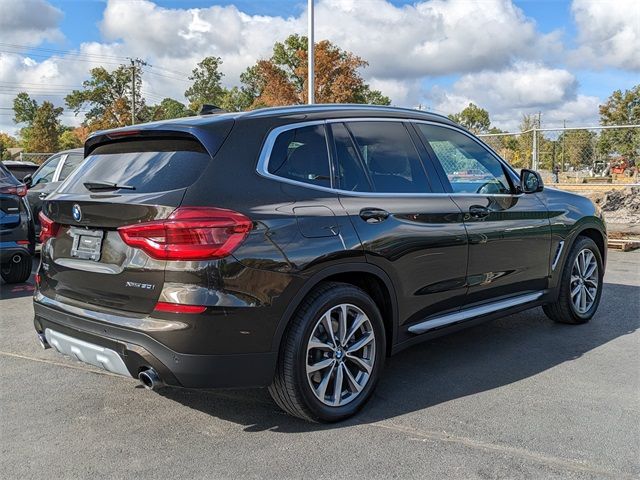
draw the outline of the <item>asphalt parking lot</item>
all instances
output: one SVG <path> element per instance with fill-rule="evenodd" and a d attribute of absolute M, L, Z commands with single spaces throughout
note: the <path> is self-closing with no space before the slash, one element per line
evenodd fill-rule
<path fill-rule="evenodd" d="M 640 251 L 624 253 L 610 251 L 603 301 L 595 318 L 585 326 L 553 325 L 538 308 L 411 348 L 389 360 L 377 392 L 363 412 L 345 423 L 327 426 L 307 424 L 278 411 L 265 390 L 190 391 L 166 389 L 160 393 L 143 390 L 136 381 L 96 370 L 38 346 L 32 326 L 31 285 L 0 286 L 0 478 L 227 478 L 250 477 L 306 478 L 639 478 L 640 470 Z"/>

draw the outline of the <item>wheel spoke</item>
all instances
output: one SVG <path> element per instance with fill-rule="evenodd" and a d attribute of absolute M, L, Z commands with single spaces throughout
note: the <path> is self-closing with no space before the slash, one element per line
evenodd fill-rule
<path fill-rule="evenodd" d="M 586 278 L 591 278 L 594 274 L 596 272 L 597 264 L 595 261 L 592 261 L 587 268 L 587 269 L 584 276 Z"/>
<path fill-rule="evenodd" d="M 374 340 L 374 335 L 372 331 L 371 331 L 366 333 L 366 334 L 347 349 L 347 354 L 351 354 L 361 349 L 365 346 L 370 343 Z"/>
<path fill-rule="evenodd" d="M 589 297 L 591 301 L 594 301 L 595 299 L 595 293 L 592 293 L 585 285 L 584 291 L 585 289 L 585 291 Z"/>
<path fill-rule="evenodd" d="M 572 298 L 576 296 L 576 295 L 580 293 L 582 286 L 581 284 L 577 284 L 573 289 L 571 292 L 571 296 Z"/>
<path fill-rule="evenodd" d="M 335 406 L 339 405 L 342 397 L 343 383 L 343 364 L 339 363 L 336 370 L 334 388 L 334 396 L 333 401 Z"/>
<path fill-rule="evenodd" d="M 335 362 L 333 358 L 328 358 L 317 362 L 311 365 L 307 365 L 307 373 L 310 374 L 315 372 L 326 368 L 329 367 Z"/>
<path fill-rule="evenodd" d="M 598 283 L 596 279 L 594 279 L 588 278 L 590 279 L 585 279 L 585 285 L 591 285 L 593 289 L 594 288 L 597 289 L 598 285 Z"/>
<path fill-rule="evenodd" d="M 335 346 L 328 343 L 322 341 L 316 337 L 314 337 L 309 341 L 307 351 L 314 349 L 326 350 L 335 351 Z"/>
<path fill-rule="evenodd" d="M 368 319 L 365 315 L 361 314 L 358 314 L 354 320 L 352 325 L 351 328 L 347 334 L 345 338 L 344 343 L 345 344 L 351 339 L 356 332 Z"/>
<path fill-rule="evenodd" d="M 334 347 L 337 347 L 336 339 L 333 331 L 333 327 L 329 312 L 327 312 L 322 318 L 322 323 L 325 330 Z"/>
<path fill-rule="evenodd" d="M 366 371 L 367 373 L 371 373 L 372 367 L 368 362 L 361 358 L 347 353 L 346 358 L 356 364 L 357 364 L 360 369 Z"/>
<path fill-rule="evenodd" d="M 580 308 L 582 312 L 585 312 L 587 309 L 586 305 L 587 297 L 585 293 L 586 289 L 583 285 L 581 288 L 580 301 Z"/>
<path fill-rule="evenodd" d="M 347 332 L 347 318 L 348 314 L 347 305 L 340 305 L 340 311 L 338 323 L 338 336 L 340 344 L 344 345 Z"/>
<path fill-rule="evenodd" d="M 354 392 L 358 393 L 364 388 L 360 385 L 352 374 L 347 366 L 343 364 L 342 367 L 347 378 L 347 381 L 349 385 L 352 392 Z"/>
<path fill-rule="evenodd" d="M 316 389 L 316 393 L 319 399 L 321 399 L 324 403 L 326 394 L 327 387 L 332 375 L 335 368 L 335 363 L 333 363 L 329 371 L 325 375 L 320 383 Z"/>

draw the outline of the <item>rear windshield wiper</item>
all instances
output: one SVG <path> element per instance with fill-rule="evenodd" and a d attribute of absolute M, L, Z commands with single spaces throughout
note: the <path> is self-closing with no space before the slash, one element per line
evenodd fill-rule
<path fill-rule="evenodd" d="M 135 186 L 127 185 L 120 185 L 116 183 L 108 182 L 84 182 L 83 184 L 88 190 L 93 191 L 102 191 L 123 189 L 130 190 L 136 190 Z"/>

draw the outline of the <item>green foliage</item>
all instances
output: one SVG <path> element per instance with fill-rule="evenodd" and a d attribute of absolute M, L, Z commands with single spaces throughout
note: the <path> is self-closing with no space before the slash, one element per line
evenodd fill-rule
<path fill-rule="evenodd" d="M 3 132 L 0 132 L 0 160 L 5 160 L 10 159 L 10 155 L 8 149 L 16 147 L 18 144 L 17 140 L 13 137 Z"/>
<path fill-rule="evenodd" d="M 111 72 L 102 67 L 96 67 L 90 71 L 91 78 L 83 82 L 83 90 L 74 90 L 64 98 L 68 107 L 77 113 L 86 106 L 90 109 L 85 116 L 84 125 L 91 130 L 106 129 L 129 125 L 131 121 L 131 67 L 121 66 Z M 142 81 L 139 67 L 135 69 L 136 82 L 136 121 L 144 121 L 147 113 L 144 99 L 141 94 L 141 87 Z"/>
<path fill-rule="evenodd" d="M 209 56 L 199 62 L 189 78 L 193 83 L 184 93 L 185 97 L 189 100 L 189 108 L 195 112 L 199 111 L 203 104 L 211 104 L 220 106 L 225 94 L 225 90 L 221 83 L 223 73 L 219 71 L 222 61 L 220 57 L 215 57 Z"/>
<path fill-rule="evenodd" d="M 83 143 L 81 140 L 72 129 L 65 129 L 62 133 L 59 138 L 59 150 L 67 150 L 82 147 Z"/>
<path fill-rule="evenodd" d="M 476 134 L 481 133 L 485 133 L 489 130 L 491 122 L 488 111 L 471 103 L 460 112 L 448 116 L 451 120 L 461 125 Z"/>
<path fill-rule="evenodd" d="M 600 124 L 605 125 L 627 125 L 640 124 L 640 84 L 629 90 L 622 91 L 618 90 L 614 91 L 604 104 L 599 106 Z M 616 153 L 636 162 L 640 159 L 640 131 L 637 127 L 633 129 L 620 129 L 602 130 L 597 148 L 599 152 L 606 155 Z"/>
<path fill-rule="evenodd" d="M 164 98 L 160 104 L 150 107 L 149 117 L 149 121 L 168 120 L 166 119 L 180 118 L 195 115 L 195 112 L 186 107 L 183 103 L 171 98 Z"/>
<path fill-rule="evenodd" d="M 40 106 L 35 100 L 31 99 L 27 93 L 21 92 L 14 100 L 14 121 L 17 123 L 25 123 L 26 125 L 20 130 L 21 146 L 28 152 L 53 152 L 57 151 L 59 143 L 59 136 L 62 131 L 62 126 L 59 119 L 63 111 L 63 107 L 55 107 L 51 102 L 45 101 Z"/>
<path fill-rule="evenodd" d="M 38 107 L 36 100 L 31 99 L 26 92 L 20 92 L 13 101 L 14 119 L 14 123 L 27 123 L 30 125 L 34 120 Z"/>

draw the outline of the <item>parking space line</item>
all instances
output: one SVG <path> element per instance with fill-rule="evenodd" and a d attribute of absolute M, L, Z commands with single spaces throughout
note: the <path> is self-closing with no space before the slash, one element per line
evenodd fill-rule
<path fill-rule="evenodd" d="M 45 359 L 18 354 L 4 351 L 0 351 L 0 355 L 26 360 L 29 360 L 52 365 L 78 370 L 86 372 L 122 378 L 122 376 L 103 370 L 92 369 L 83 367 Z"/>
<path fill-rule="evenodd" d="M 480 440 L 457 436 L 441 432 L 429 430 L 421 430 L 409 427 L 383 422 L 374 422 L 367 425 L 389 430 L 407 435 L 418 441 L 430 440 L 458 444 L 473 449 L 516 456 L 541 464 L 576 471 L 589 473 L 618 479 L 623 478 L 633 479 L 635 477 L 627 473 L 612 471 L 600 466 L 588 464 L 584 462 L 564 459 L 516 447 L 485 442 Z"/>

